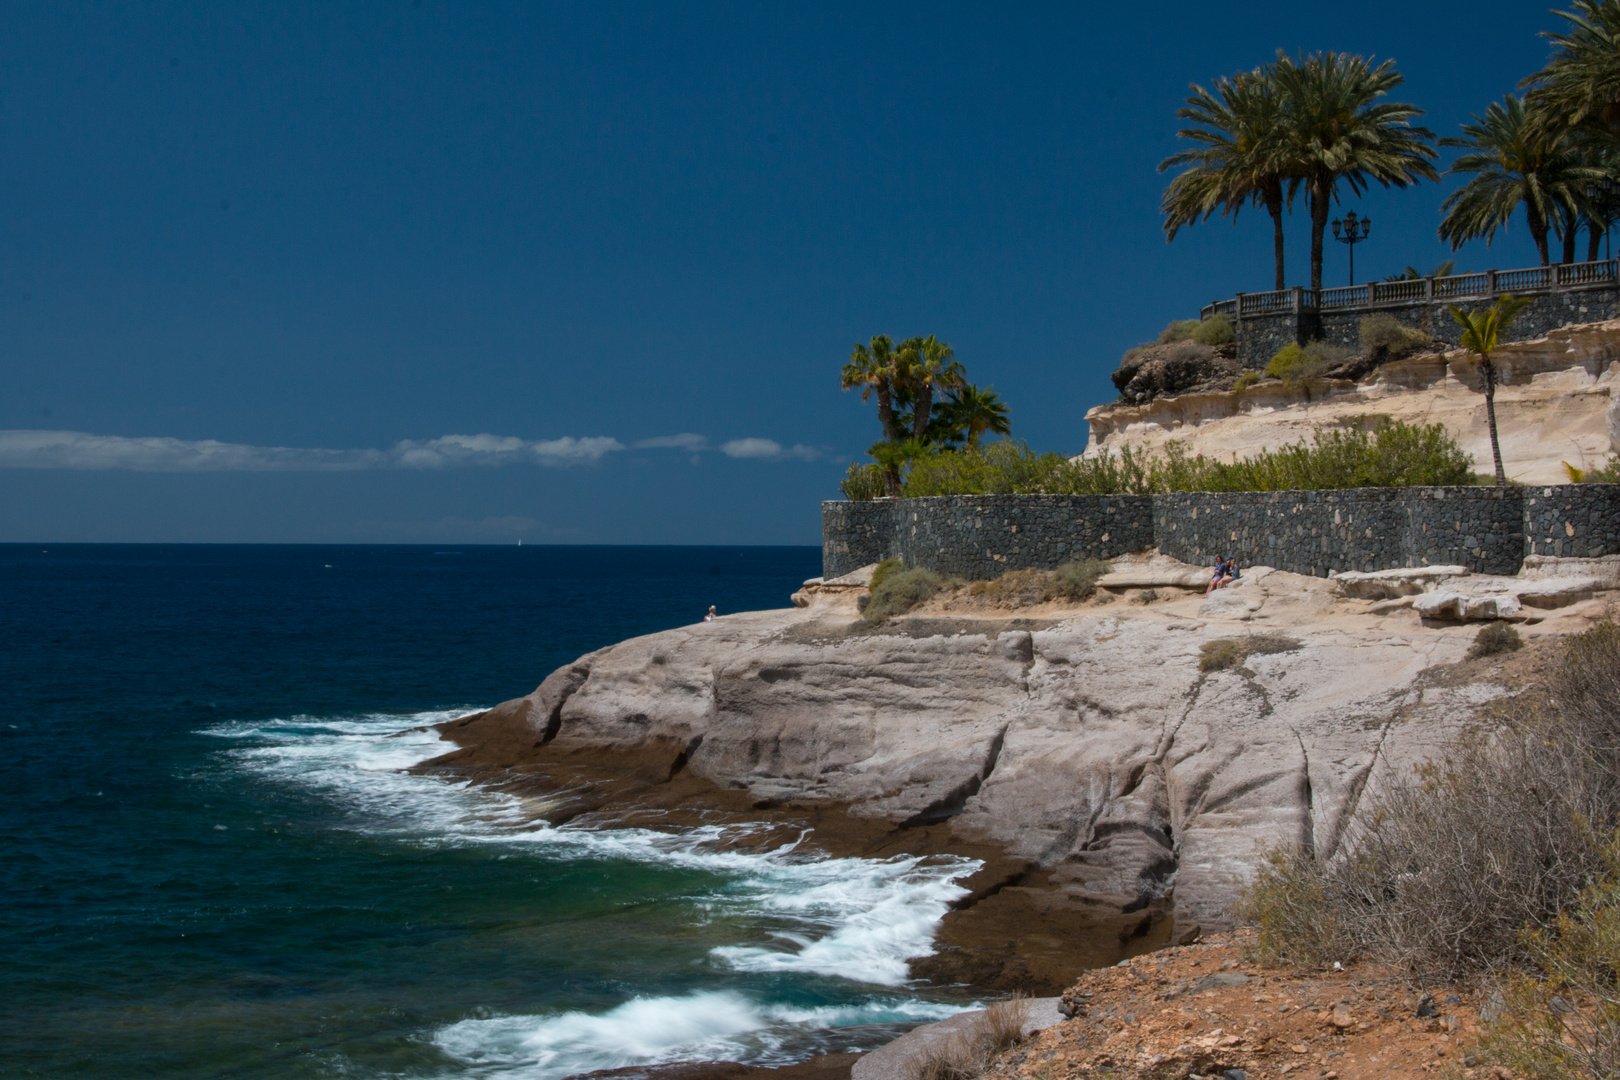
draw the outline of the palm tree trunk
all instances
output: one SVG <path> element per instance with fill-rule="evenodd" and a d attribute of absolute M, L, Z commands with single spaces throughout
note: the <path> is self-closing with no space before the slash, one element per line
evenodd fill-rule
<path fill-rule="evenodd" d="M 1494 407 L 1495 374 L 1493 362 L 1487 357 L 1482 357 L 1481 372 L 1486 399 L 1488 427 L 1492 451 L 1496 486 L 1505 487 L 1506 479 L 1500 450 L 1497 423 Z"/>
<path fill-rule="evenodd" d="M 1563 256 L 1562 261 L 1565 265 L 1574 263 L 1575 259 L 1577 236 L 1577 219 L 1573 212 L 1566 209 L 1561 214 L 1563 221 L 1562 236 Z"/>
<path fill-rule="evenodd" d="M 1264 204 L 1273 221 L 1274 233 L 1275 288 L 1278 292 L 1286 288 L 1284 261 L 1284 230 L 1282 212 L 1282 197 L 1280 183 L 1273 189 L 1269 189 L 1264 192 Z"/>
<path fill-rule="evenodd" d="M 1545 217 L 1535 211 L 1534 206 L 1526 202 L 1527 225 L 1537 248 L 1540 260 L 1540 265 L 1544 267 L 1549 265 L 1549 253 L 1548 238 L 1549 226 Z"/>
<path fill-rule="evenodd" d="M 1319 293 L 1322 287 L 1324 234 L 1326 230 L 1330 208 L 1330 191 L 1325 181 L 1317 179 L 1312 182 L 1310 193 L 1311 227 L 1311 290 Z"/>
<path fill-rule="evenodd" d="M 919 389 L 918 398 L 915 409 L 912 438 L 922 441 L 930 417 L 933 399 L 933 382 L 929 380 L 922 383 Z"/>
<path fill-rule="evenodd" d="M 1588 216 L 1584 219 L 1588 237 L 1586 261 L 1591 262 L 1598 261 L 1601 255 L 1604 232 L 1600 227 L 1598 222 Z"/>
<path fill-rule="evenodd" d="M 900 441 L 893 408 L 891 387 L 887 378 L 880 378 L 875 385 L 878 408 L 878 414 L 885 441 L 892 443 Z"/>

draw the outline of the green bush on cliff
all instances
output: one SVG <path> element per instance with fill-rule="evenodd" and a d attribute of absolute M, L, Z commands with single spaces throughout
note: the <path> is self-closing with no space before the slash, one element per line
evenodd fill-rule
<path fill-rule="evenodd" d="M 1053 572 L 1050 589 L 1053 597 L 1074 600 L 1085 600 L 1095 592 L 1099 578 L 1111 570 L 1110 563 L 1097 559 L 1087 559 L 1067 563 L 1060 566 Z"/>
<path fill-rule="evenodd" d="M 1290 344 L 1278 352 L 1266 366 L 1265 374 L 1282 379 L 1286 385 L 1297 388 L 1350 358 L 1350 350 L 1320 341 L 1313 341 L 1305 345 Z"/>
<path fill-rule="evenodd" d="M 1161 345 L 1190 340 L 1205 345 L 1211 346 L 1230 343 L 1236 340 L 1235 328 L 1230 317 L 1222 312 L 1207 319 L 1174 320 L 1160 333 L 1157 343 Z"/>
<path fill-rule="evenodd" d="M 846 499 L 853 501 L 869 501 L 886 495 L 886 478 L 881 465 L 853 463 L 848 468 L 845 479 L 840 483 L 840 488 Z"/>
<path fill-rule="evenodd" d="M 1388 359 L 1398 359 L 1434 344 L 1432 336 L 1421 330 L 1403 324 L 1391 314 L 1380 312 L 1363 317 L 1359 324 L 1359 338 L 1362 349 L 1370 355 L 1381 355 Z"/>
<path fill-rule="evenodd" d="M 880 580 L 874 573 L 874 584 L 870 592 L 870 597 L 862 613 L 866 621 L 876 624 L 910 611 L 935 595 L 943 585 L 943 580 L 938 574 L 920 568 L 898 570 L 885 575 Z"/>
<path fill-rule="evenodd" d="M 1317 432 L 1311 441 L 1259 453 L 1241 461 L 1222 461 L 1188 453 L 1174 442 L 1158 455 L 1129 449 L 1072 459 L 1053 453 L 1036 453 L 1021 441 L 1007 440 L 930 455 L 915 462 L 901 494 L 907 497 L 986 494 L 1144 494 L 1195 491 L 1263 491 L 1471 484 L 1474 477 L 1471 458 L 1441 425 L 1415 425 L 1385 421 L 1369 431 L 1357 428 Z"/>

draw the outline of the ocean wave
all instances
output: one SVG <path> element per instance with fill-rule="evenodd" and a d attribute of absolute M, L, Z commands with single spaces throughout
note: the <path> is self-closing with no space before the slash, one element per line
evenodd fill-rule
<path fill-rule="evenodd" d="M 935 928 L 953 901 L 967 893 L 957 882 L 981 864 L 961 857 L 823 858 L 802 854 L 796 841 L 765 852 L 728 849 L 723 845 L 731 830 L 722 826 L 694 827 L 670 832 L 629 828 L 607 829 L 549 825 L 525 799 L 455 781 L 404 771 L 454 747 L 433 728 L 471 709 L 340 718 L 302 717 L 214 726 L 204 733 L 249 744 L 228 751 L 239 767 L 260 777 L 314 791 L 350 810 L 348 827 L 422 844 L 503 845 L 548 858 L 605 859 L 673 866 L 716 874 L 726 882 L 710 900 L 735 910 L 757 911 L 772 928 L 774 945 L 753 944 L 716 947 L 713 958 L 738 971 L 815 974 L 892 987 L 908 981 L 908 961 L 931 954 Z"/>
<path fill-rule="evenodd" d="M 440 1030 L 433 1038 L 443 1051 L 481 1075 L 544 1079 L 592 1069 L 708 1058 L 785 1062 L 805 1056 L 807 1032 L 863 1024 L 912 1024 L 952 1014 L 958 1008 L 877 991 L 909 982 L 908 961 L 931 954 L 937 923 L 965 890 L 955 882 L 981 865 L 961 857 L 827 858 L 806 852 L 801 839 L 764 852 L 729 848 L 727 827 L 709 826 L 670 831 L 553 826 L 538 816 L 544 805 L 462 782 L 405 771 L 452 748 L 431 726 L 464 714 L 464 710 L 327 719 L 308 717 L 215 726 L 204 733 L 235 743 L 225 753 L 236 769 L 261 780 L 306 791 L 345 810 L 342 827 L 411 844 L 497 847 L 539 859 L 624 861 L 702 871 L 714 878 L 697 899 L 708 912 L 736 918 L 754 940 L 715 947 L 709 954 L 721 979 L 743 974 L 832 978 L 869 987 L 854 1004 L 811 1008 L 759 1002 L 729 989 L 672 998 L 639 996 L 599 1015 L 580 1012 L 465 1020 Z"/>
<path fill-rule="evenodd" d="M 972 1006 L 953 1006 L 906 999 L 876 1000 L 845 1006 L 800 1007 L 759 1003 L 737 992 L 719 991 L 672 997 L 637 997 L 601 1014 L 573 1011 L 541 1016 L 510 1016 L 466 1020 L 443 1028 L 433 1037 L 437 1048 L 483 1077 L 505 1080 L 546 1080 L 592 1070 L 687 1061 L 732 1060 L 761 1065 L 783 1064 L 800 1056 L 786 1048 L 811 1032 L 868 1025 L 913 1024 L 942 1019 Z"/>

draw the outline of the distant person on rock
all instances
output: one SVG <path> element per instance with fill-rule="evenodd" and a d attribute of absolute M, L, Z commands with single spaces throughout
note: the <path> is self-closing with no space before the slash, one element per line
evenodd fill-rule
<path fill-rule="evenodd" d="M 1206 590 L 1206 596 L 1217 589 L 1226 587 L 1239 576 L 1235 561 L 1232 557 L 1228 556 L 1217 562 L 1209 584 Z"/>
<path fill-rule="evenodd" d="M 717 617 L 715 605 L 710 605 L 707 613 L 705 616 L 703 621 L 708 622 L 713 622 Z"/>

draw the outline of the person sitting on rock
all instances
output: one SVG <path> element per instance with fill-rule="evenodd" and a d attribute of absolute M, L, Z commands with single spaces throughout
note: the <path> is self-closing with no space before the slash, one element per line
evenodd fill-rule
<path fill-rule="evenodd" d="M 1235 562 L 1230 556 L 1226 556 L 1217 562 L 1206 590 L 1206 596 L 1217 589 L 1225 587 L 1237 578 L 1238 574 Z"/>

